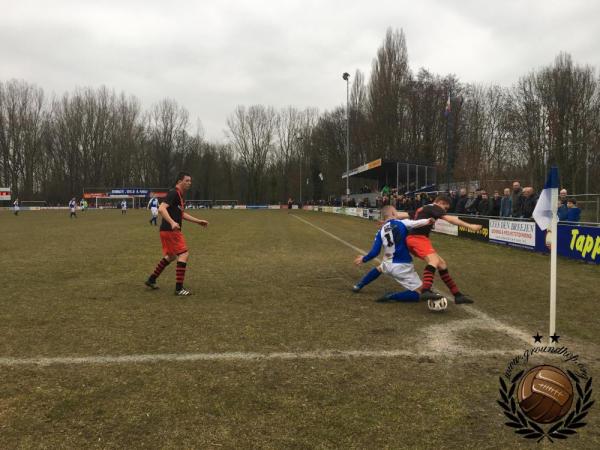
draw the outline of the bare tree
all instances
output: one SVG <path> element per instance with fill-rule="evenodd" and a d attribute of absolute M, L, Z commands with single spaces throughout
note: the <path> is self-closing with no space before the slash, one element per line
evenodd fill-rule
<path fill-rule="evenodd" d="M 229 128 L 228 137 L 246 172 L 248 189 L 246 196 L 249 201 L 255 202 L 261 199 L 266 168 L 269 154 L 272 150 L 275 128 L 275 113 L 273 108 L 260 105 L 252 105 L 247 110 L 242 106 L 238 106 L 232 115 L 226 120 Z"/>

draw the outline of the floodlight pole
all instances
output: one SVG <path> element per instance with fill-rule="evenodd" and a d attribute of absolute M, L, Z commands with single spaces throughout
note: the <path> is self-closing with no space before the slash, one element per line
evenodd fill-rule
<path fill-rule="evenodd" d="M 299 204 L 302 205 L 302 172 L 303 158 L 300 149 L 303 138 L 301 135 L 297 135 L 296 138 L 298 145 L 298 153 L 300 162 L 299 167 L 299 176 L 300 180 L 299 193 Z"/>
<path fill-rule="evenodd" d="M 350 76 L 349 73 L 345 72 L 343 74 L 343 78 L 346 82 L 347 88 L 346 120 L 346 190 L 347 202 L 349 199 L 350 192 L 349 185 L 349 152 L 350 148 L 349 139 L 349 80 Z"/>

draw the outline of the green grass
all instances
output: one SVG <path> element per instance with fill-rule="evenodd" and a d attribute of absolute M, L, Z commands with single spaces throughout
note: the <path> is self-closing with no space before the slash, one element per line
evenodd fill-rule
<path fill-rule="evenodd" d="M 528 448 L 530 443 L 510 431 L 497 405 L 498 378 L 510 358 L 506 356 L 463 357 L 418 355 L 429 346 L 431 326 L 450 327 L 474 319 L 467 309 L 451 304 L 444 314 L 429 313 L 424 304 L 377 304 L 373 300 L 398 285 L 383 276 L 356 296 L 349 289 L 368 269 L 351 264 L 356 252 L 282 211 L 200 211 L 196 214 L 211 221 L 207 230 L 186 222 L 183 229 L 191 251 L 185 285 L 196 294 L 189 298 L 174 297 L 174 268 L 169 266 L 159 280 L 160 290 L 148 291 L 142 283 L 161 257 L 158 231 L 147 223 L 148 213 L 130 210 L 126 216 L 108 210 L 80 213 L 78 220 L 69 220 L 67 212 L 22 212 L 19 217 L 0 212 L 0 358 L 239 352 L 306 352 L 324 350 L 409 350 L 416 355 L 404 357 L 343 357 L 331 359 L 248 360 L 104 364 L 0 365 L 0 448 L 138 448 L 190 447 L 205 448 Z M 476 298 L 476 307 L 490 316 L 532 334 L 547 334 L 549 258 L 528 252 L 437 235 L 432 238 L 462 290 Z M 562 343 L 579 352 L 595 373 L 599 367 L 600 332 L 596 326 L 600 267 L 559 259 L 558 328 Z M 294 213 L 368 251 L 377 224 L 354 218 L 299 211 Z M 468 350 L 526 347 L 514 339 L 482 327 L 457 331 L 458 343 Z M 600 424 L 595 406 L 584 429 L 563 444 L 542 444 L 543 448 L 599 448 Z"/>

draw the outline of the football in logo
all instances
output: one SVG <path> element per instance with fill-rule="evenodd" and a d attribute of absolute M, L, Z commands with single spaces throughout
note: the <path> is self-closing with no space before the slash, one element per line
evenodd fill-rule
<path fill-rule="evenodd" d="M 572 405 L 573 399 L 573 387 L 569 378 L 563 371 L 553 366 L 543 365 L 532 369 L 522 378 L 518 388 L 518 397 L 519 405 L 524 413 L 531 419 L 539 423 L 551 423 L 557 421 L 569 411 Z"/>

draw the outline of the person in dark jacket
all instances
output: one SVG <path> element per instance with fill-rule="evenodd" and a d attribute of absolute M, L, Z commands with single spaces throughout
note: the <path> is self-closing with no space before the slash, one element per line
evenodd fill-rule
<path fill-rule="evenodd" d="M 566 220 L 570 222 L 579 222 L 581 213 L 580 209 L 576 206 L 577 203 L 575 199 L 569 199 L 567 202 L 568 211 L 567 218 Z"/>
<path fill-rule="evenodd" d="M 496 217 L 500 215 L 500 211 L 501 197 L 499 193 L 499 191 L 494 191 L 494 194 L 492 199 L 490 199 L 491 203 L 492 203 L 489 215 L 492 216 Z"/>
<path fill-rule="evenodd" d="M 512 204 L 512 214 L 510 214 L 514 217 L 522 217 L 522 213 L 523 189 L 522 189 L 519 181 L 513 181 L 513 187 L 511 196 Z"/>
<path fill-rule="evenodd" d="M 477 214 L 478 210 L 478 205 L 482 198 L 482 192 L 484 192 L 484 190 L 480 188 L 477 188 L 475 192 L 475 198 L 473 203 L 471 206 L 471 208 L 474 214 Z"/>
<path fill-rule="evenodd" d="M 531 218 L 537 202 L 537 197 L 533 188 L 534 187 L 527 187 L 523 189 L 523 192 L 520 217 L 527 218 Z"/>
<path fill-rule="evenodd" d="M 475 203 L 476 199 L 474 194 L 473 192 L 469 192 L 467 202 L 466 200 L 465 206 L 465 210 L 467 214 L 475 214 L 477 210 L 476 209 Z"/>
<path fill-rule="evenodd" d="M 468 199 L 466 190 L 465 188 L 461 188 L 459 192 L 459 196 L 457 201 L 456 203 L 455 212 L 458 214 L 466 214 L 466 208 L 465 206 Z"/>
<path fill-rule="evenodd" d="M 450 193 L 450 198 L 451 202 L 450 207 L 448 211 L 449 213 L 453 213 L 456 211 L 456 207 L 458 199 L 458 198 L 457 194 L 455 190 L 451 190 Z"/>
<path fill-rule="evenodd" d="M 493 206 L 491 199 L 489 199 L 487 192 L 483 191 L 481 191 L 481 198 L 477 205 L 477 206 L 476 210 L 478 215 L 484 216 L 488 216 L 491 215 L 491 210 Z"/>

